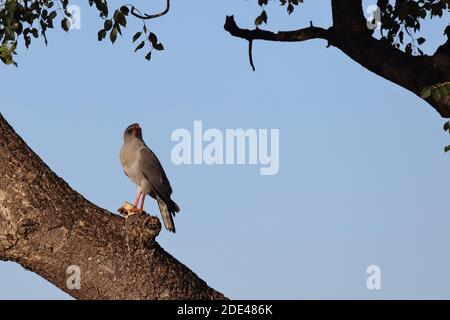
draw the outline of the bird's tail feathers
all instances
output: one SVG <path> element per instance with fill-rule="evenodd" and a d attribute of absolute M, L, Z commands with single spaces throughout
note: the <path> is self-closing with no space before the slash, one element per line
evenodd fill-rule
<path fill-rule="evenodd" d="M 173 213 L 173 214 L 178 213 L 180 212 L 180 208 L 174 201 L 170 199 L 170 206 L 169 211 Z"/>
<path fill-rule="evenodd" d="M 173 218 L 174 213 L 170 210 L 168 206 L 158 195 L 157 200 L 157 201 L 161 214 L 166 229 L 174 233 L 176 232 L 176 231 Z M 179 209 L 177 205 L 176 207 Z"/>

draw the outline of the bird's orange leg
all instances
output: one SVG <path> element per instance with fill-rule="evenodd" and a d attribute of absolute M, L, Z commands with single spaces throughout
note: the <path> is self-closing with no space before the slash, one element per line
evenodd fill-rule
<path fill-rule="evenodd" d="M 142 192 L 138 192 L 137 197 L 136 197 L 134 205 L 132 210 L 133 212 L 137 212 L 138 210 L 138 206 L 140 198 L 141 198 Z"/>
<path fill-rule="evenodd" d="M 147 195 L 143 194 L 142 199 L 141 205 L 139 209 L 139 210 L 142 214 L 143 211 L 145 198 L 145 196 Z"/>

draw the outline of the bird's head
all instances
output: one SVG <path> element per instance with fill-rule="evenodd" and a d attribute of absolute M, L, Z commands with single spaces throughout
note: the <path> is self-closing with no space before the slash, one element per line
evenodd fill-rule
<path fill-rule="evenodd" d="M 139 124 L 135 123 L 129 126 L 128 126 L 124 133 L 124 139 L 126 140 L 131 138 L 135 138 L 142 139 L 142 130 Z"/>

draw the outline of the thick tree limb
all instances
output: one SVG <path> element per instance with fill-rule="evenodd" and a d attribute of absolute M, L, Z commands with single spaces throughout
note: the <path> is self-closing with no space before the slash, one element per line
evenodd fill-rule
<path fill-rule="evenodd" d="M 161 229 L 160 221 L 155 217 L 144 215 L 136 215 L 126 219 L 122 218 L 94 205 L 70 188 L 68 184 L 54 174 L 14 131 L 0 114 L 0 260 L 17 262 L 25 268 L 38 274 L 77 299 L 224 299 L 223 295 L 211 288 L 186 267 L 162 249 L 155 240 Z M 68 278 L 67 268 L 73 264 L 81 269 L 81 290 L 69 290 L 66 283 Z"/>
<path fill-rule="evenodd" d="M 315 39 L 325 39 L 331 45 L 339 49 L 352 59 L 365 68 L 388 80 L 393 82 L 420 96 L 423 89 L 427 86 L 450 81 L 450 54 L 447 47 L 450 40 L 445 44 L 432 56 L 411 56 L 396 48 L 383 40 L 378 40 L 372 37 L 372 31 L 367 28 L 367 24 L 363 14 L 361 0 L 332 0 L 333 26 L 328 29 L 313 27 L 290 31 L 285 31 L 276 33 L 259 29 L 249 30 L 238 27 L 233 16 L 227 16 L 224 28 L 232 35 L 250 41 L 256 40 L 297 42 Z M 431 97 L 426 100 L 443 117 L 450 118 L 450 97 L 447 96 L 436 102 Z"/>
<path fill-rule="evenodd" d="M 448 56 L 450 56 L 450 24 L 445 30 L 444 35 L 448 36 L 447 37 L 447 41 L 437 49 L 436 54 L 440 54 Z"/>
<path fill-rule="evenodd" d="M 333 28 L 342 32 L 361 33 L 369 34 L 372 33 L 367 27 L 366 19 L 363 14 L 362 7 L 362 0 L 332 0 L 331 2 L 332 8 Z"/>

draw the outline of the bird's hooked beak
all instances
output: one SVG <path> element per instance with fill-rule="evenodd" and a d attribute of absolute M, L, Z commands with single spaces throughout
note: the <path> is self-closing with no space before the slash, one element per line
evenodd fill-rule
<path fill-rule="evenodd" d="M 134 124 L 132 128 L 132 133 L 133 131 L 134 136 L 139 137 L 143 136 L 142 135 L 142 130 L 138 123 Z"/>
<path fill-rule="evenodd" d="M 127 138 L 133 137 L 137 138 L 142 139 L 142 130 L 139 124 L 135 123 L 130 125 L 129 125 L 125 131 L 124 135 L 124 139 L 129 139 Z"/>

